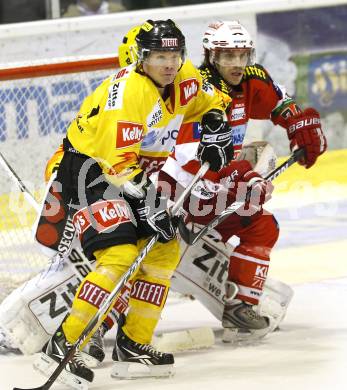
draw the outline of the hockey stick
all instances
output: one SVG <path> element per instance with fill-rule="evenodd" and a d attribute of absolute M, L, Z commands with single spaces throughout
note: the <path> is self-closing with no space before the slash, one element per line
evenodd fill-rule
<path fill-rule="evenodd" d="M 25 185 L 5 158 L 1 152 L 0 153 L 0 163 L 4 169 L 8 174 L 12 180 L 18 187 L 28 202 L 35 210 L 38 214 L 40 211 L 40 207 L 38 203 L 35 199 L 33 195 Z"/>
<path fill-rule="evenodd" d="M 223 211 L 218 215 L 217 215 L 206 225 L 198 232 L 194 232 L 188 229 L 184 221 L 180 220 L 178 224 L 178 229 L 180 233 L 181 237 L 187 244 L 192 245 L 196 243 L 199 239 L 205 235 L 223 221 L 230 215 L 234 213 L 239 209 L 245 205 L 245 201 L 235 201 Z M 293 153 L 286 161 L 266 175 L 264 179 L 270 181 L 274 180 L 278 176 L 282 173 L 292 165 L 304 156 L 304 149 L 299 149 L 293 152 Z M 245 197 L 249 196 L 250 192 L 249 190 Z"/>
<path fill-rule="evenodd" d="M 42 386 L 34 388 L 26 389 L 16 387 L 12 390 L 48 390 L 53 384 L 68 363 L 73 357 L 76 351 L 81 348 L 85 341 L 95 329 L 99 327 L 105 315 L 113 305 L 116 298 L 123 287 L 133 275 L 138 267 L 159 238 L 159 233 L 150 238 L 146 245 L 141 252 L 121 278 L 115 287 L 110 293 L 106 300 L 102 304 L 97 312 L 89 322 L 75 343 L 71 347 L 71 348 L 60 363 L 58 365 L 47 381 Z M 181 195 L 171 210 L 172 215 L 176 214 L 193 187 L 200 178 L 205 174 L 209 167 L 209 164 L 204 164 L 197 173 L 190 184 Z"/>

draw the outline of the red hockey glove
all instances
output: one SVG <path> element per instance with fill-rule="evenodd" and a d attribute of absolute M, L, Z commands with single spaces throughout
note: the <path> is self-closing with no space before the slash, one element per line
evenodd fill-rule
<path fill-rule="evenodd" d="M 316 110 L 312 108 L 308 108 L 294 117 L 288 117 L 286 122 L 287 134 L 290 141 L 290 149 L 292 150 L 296 148 L 304 148 L 306 157 L 298 163 L 308 168 L 312 167 L 317 159 L 327 148 L 327 142 L 322 130 L 320 116 Z"/>
<path fill-rule="evenodd" d="M 226 167 L 220 171 L 220 181 L 224 186 L 229 188 L 234 195 L 236 200 L 241 201 L 246 201 L 247 205 L 261 206 L 270 199 L 274 188 L 271 182 L 267 181 L 260 175 L 256 172 L 252 170 L 251 164 L 246 160 L 234 160 Z"/>
<path fill-rule="evenodd" d="M 273 184 L 269 181 L 266 180 L 262 177 L 255 171 L 248 171 L 243 177 L 243 181 L 247 183 L 247 188 L 250 192 L 247 201 L 251 204 L 256 206 L 260 206 L 267 202 L 267 201 L 271 199 L 274 188 Z"/>

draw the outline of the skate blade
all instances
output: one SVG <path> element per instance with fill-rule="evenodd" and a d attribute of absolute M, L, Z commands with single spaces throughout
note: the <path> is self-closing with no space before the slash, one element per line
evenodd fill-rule
<path fill-rule="evenodd" d="M 263 338 L 269 333 L 271 329 L 269 327 L 264 329 L 251 330 L 244 332 L 240 332 L 238 328 L 224 328 L 222 337 L 222 341 L 225 343 L 239 344 L 247 344 L 255 342 Z"/>
<path fill-rule="evenodd" d="M 58 363 L 47 355 L 45 353 L 41 352 L 35 360 L 33 364 L 34 369 L 36 370 L 46 377 L 49 378 L 58 365 Z M 65 385 L 77 390 L 88 390 L 89 382 L 83 379 L 84 378 L 79 378 L 64 369 L 61 373 L 57 379 L 58 382 Z"/>
<path fill-rule="evenodd" d="M 111 373 L 111 377 L 115 379 L 131 379 L 146 378 L 150 377 L 155 378 L 166 378 L 171 377 L 175 374 L 173 364 L 161 365 L 147 365 L 139 363 L 123 362 L 114 362 Z"/>
<path fill-rule="evenodd" d="M 90 368 L 96 368 L 100 366 L 101 364 L 101 362 L 92 356 L 85 352 L 82 351 L 80 352 L 84 362 Z"/>

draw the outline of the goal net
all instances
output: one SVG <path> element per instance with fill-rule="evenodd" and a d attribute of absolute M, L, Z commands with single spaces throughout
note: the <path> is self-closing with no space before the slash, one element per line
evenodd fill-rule
<path fill-rule="evenodd" d="M 0 151 L 5 158 L 39 203 L 42 197 L 44 186 L 44 171 L 46 163 L 61 143 L 67 127 L 77 112 L 84 98 L 93 91 L 100 82 L 119 68 L 118 58 L 114 56 L 104 56 L 106 57 L 68 58 L 37 63 L 8 65 L 0 68 Z M 15 288 L 30 278 L 46 265 L 48 258 L 42 254 L 32 238 L 31 228 L 36 216 L 35 210 L 22 195 L 18 187 L 0 164 L 0 302 Z"/>

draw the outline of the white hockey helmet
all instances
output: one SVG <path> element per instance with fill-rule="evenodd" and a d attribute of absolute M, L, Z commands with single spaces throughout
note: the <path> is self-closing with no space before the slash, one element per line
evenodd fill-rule
<path fill-rule="evenodd" d="M 208 58 L 210 63 L 214 64 L 216 56 L 216 52 L 219 50 L 234 49 L 250 49 L 249 59 L 247 65 L 254 65 L 255 61 L 255 50 L 254 43 L 249 33 L 246 29 L 239 21 L 234 20 L 232 21 L 219 21 L 209 24 L 208 28 L 205 32 L 203 38 L 203 46 L 205 50 L 205 55 L 208 51 Z"/>

